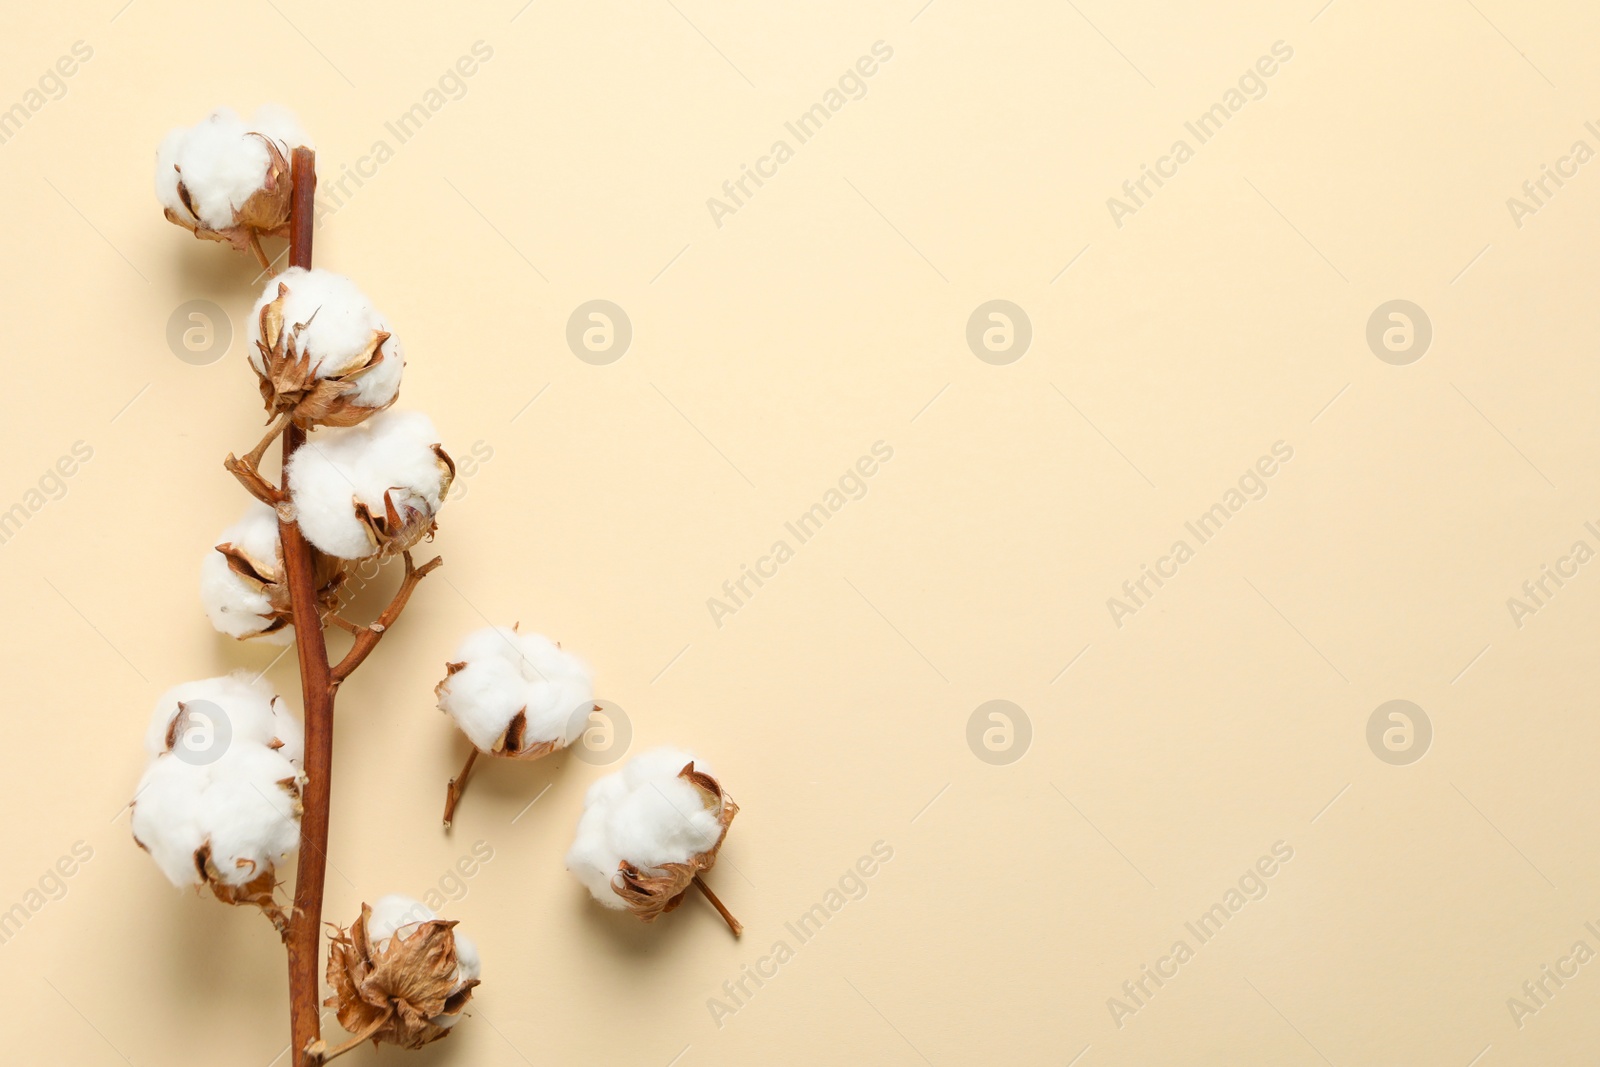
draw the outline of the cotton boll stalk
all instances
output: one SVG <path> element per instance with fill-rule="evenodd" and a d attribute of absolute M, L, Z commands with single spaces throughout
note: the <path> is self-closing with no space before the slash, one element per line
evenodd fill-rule
<path fill-rule="evenodd" d="M 282 555 L 277 514 L 271 507 L 257 501 L 241 520 L 222 532 L 220 543 L 203 557 L 201 569 L 201 599 L 211 623 L 220 632 L 241 640 L 260 639 L 273 645 L 287 645 L 293 640 L 292 607 Z M 324 615 L 337 611 L 344 577 L 340 562 L 318 552 L 313 552 L 313 584 L 318 592 L 318 611 Z"/>
<path fill-rule="evenodd" d="M 431 421 L 419 412 L 382 411 L 354 427 L 321 431 L 294 453 L 288 468 L 289 503 L 299 527 L 314 547 L 338 559 L 357 560 L 402 552 L 434 532 L 436 514 L 456 473 L 454 463 L 438 444 L 439 437 Z"/>
<path fill-rule="evenodd" d="M 415 1049 L 448 1035 L 467 1005 L 482 973 L 477 948 L 466 936 L 455 932 L 456 922 L 443 920 L 420 902 L 400 894 L 380 898 L 376 905 L 363 904 L 360 916 L 350 928 L 331 934 L 326 976 L 333 993 L 324 1003 L 336 1009 L 339 1022 L 354 1037 L 343 1049 L 367 1040 Z"/>
<path fill-rule="evenodd" d="M 449 714 L 473 745 L 463 771 L 449 783 L 443 823 L 450 826 L 468 776 L 479 753 L 528 760 L 541 758 L 578 740 L 587 725 L 591 709 L 600 710 L 593 702 L 593 678 L 586 664 L 542 635 L 521 633 L 514 627 L 491 627 L 471 633 L 458 648 L 455 659 L 446 664 L 447 675 L 435 688 L 439 708 Z"/>
<path fill-rule="evenodd" d="M 404 359 L 403 348 L 384 317 L 350 279 L 330 271 L 292 267 L 268 282 L 250 317 L 251 342 L 250 363 L 258 376 L 261 393 L 270 416 L 287 415 L 301 427 L 354 425 L 392 404 L 398 395 Z"/>
<path fill-rule="evenodd" d="M 266 105 L 247 123 L 229 108 L 219 108 L 194 127 L 179 127 L 169 132 L 157 148 L 155 191 L 168 220 L 191 231 L 196 237 L 225 242 L 242 251 L 251 248 L 262 235 L 286 236 L 292 195 L 292 183 L 288 157 L 295 147 L 310 143 L 291 114 L 280 106 Z"/>
<path fill-rule="evenodd" d="M 698 769 L 691 753 L 663 747 L 637 756 L 619 772 L 597 781 L 588 792 L 574 842 L 566 857 L 567 867 L 603 906 L 629 910 L 647 923 L 678 907 L 691 883 L 701 889 L 737 936 L 742 929 L 698 875 L 712 868 L 738 807 L 708 772 Z"/>

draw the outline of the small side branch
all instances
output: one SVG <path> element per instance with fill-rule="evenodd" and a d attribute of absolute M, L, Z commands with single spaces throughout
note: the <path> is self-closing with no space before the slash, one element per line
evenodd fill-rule
<path fill-rule="evenodd" d="M 469 775 L 479 754 L 477 747 L 473 745 L 462 769 L 456 777 L 451 779 L 447 788 L 447 797 L 443 817 L 443 825 L 447 828 L 452 825 L 454 813 L 463 793 Z"/>
<path fill-rule="evenodd" d="M 736 938 L 742 934 L 742 925 L 728 910 L 700 876 L 696 874 L 692 882 L 714 907 L 727 924 Z"/>
<path fill-rule="evenodd" d="M 415 588 L 426 575 L 442 564 L 442 557 L 436 557 L 419 567 L 415 566 L 410 551 L 404 553 L 405 575 L 400 587 L 377 621 L 369 626 L 357 628 L 354 645 L 340 662 L 330 670 L 332 682 L 336 686 L 346 679 L 371 653 L 383 636 L 399 617 Z"/>
<path fill-rule="evenodd" d="M 259 474 L 259 465 L 268 447 L 278 439 L 290 422 L 290 413 L 286 412 L 273 421 L 262 438 L 243 460 L 238 459 L 231 453 L 225 458 L 224 467 L 237 478 L 246 490 L 259 500 L 275 508 L 285 497 L 282 491 L 268 482 Z"/>

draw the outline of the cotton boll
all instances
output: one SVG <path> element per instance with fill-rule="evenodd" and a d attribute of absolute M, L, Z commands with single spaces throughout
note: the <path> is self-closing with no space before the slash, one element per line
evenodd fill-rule
<path fill-rule="evenodd" d="M 375 956 L 384 954 L 390 939 L 397 936 L 403 941 L 412 937 L 421 924 L 439 919 L 438 914 L 421 902 L 402 894 L 388 894 L 374 903 L 367 921 L 367 932 Z M 462 981 L 480 978 L 481 962 L 476 944 L 465 935 L 452 928 L 457 959 L 457 980 Z"/>
<path fill-rule="evenodd" d="M 201 562 L 201 600 L 211 624 L 220 632 L 239 639 L 257 638 L 274 645 L 287 645 L 293 638 L 293 628 L 282 620 L 285 614 L 274 600 L 283 579 L 276 511 L 257 501 L 240 521 L 227 528 L 220 537 L 218 547 L 207 551 Z"/>
<path fill-rule="evenodd" d="M 291 114 L 278 106 L 267 105 L 248 124 L 229 108 L 219 108 L 193 127 L 174 128 L 158 145 L 154 189 L 170 220 L 207 239 L 225 241 L 242 250 L 263 234 L 283 234 L 290 213 L 291 181 L 288 153 L 306 138 Z"/>
<path fill-rule="evenodd" d="M 602 905 L 615 909 L 630 908 L 648 921 L 669 908 L 698 871 L 709 869 L 738 807 L 696 763 L 693 772 L 683 773 L 694 757 L 680 750 L 662 747 L 639 755 L 621 770 L 595 783 L 587 793 L 575 840 L 565 859 L 568 868 Z M 624 868 L 634 868 L 639 878 L 630 880 L 618 873 Z"/>
<path fill-rule="evenodd" d="M 438 445 L 438 434 L 431 421 L 422 413 L 387 410 L 374 415 L 358 426 L 319 432 L 292 456 L 288 471 L 291 502 L 300 528 L 312 545 L 337 559 L 356 560 L 408 548 L 433 530 L 435 515 L 454 475 L 454 464 Z"/>
<path fill-rule="evenodd" d="M 368 1036 L 375 1044 L 388 1043 L 414 1049 L 446 1036 L 469 1002 L 482 967 L 476 945 L 452 923 L 437 922 L 436 914 L 420 902 L 399 894 L 383 897 L 374 905 L 363 905 L 362 915 L 348 931 L 341 929 L 330 936 L 327 976 L 334 995 L 326 1002 L 335 1008 L 340 1023 L 347 1031 Z"/>
<path fill-rule="evenodd" d="M 352 412 L 351 408 L 380 409 L 392 403 L 398 394 L 405 354 L 388 321 L 349 278 L 330 271 L 292 267 L 268 281 L 249 318 L 252 344 L 248 357 L 259 376 L 280 394 L 280 410 L 296 409 L 313 423 L 352 425 L 371 412 Z M 306 371 L 324 383 L 320 388 L 300 376 Z"/>
<path fill-rule="evenodd" d="M 470 634 L 459 647 L 447 678 L 436 687 L 439 703 L 480 751 L 515 756 L 535 756 L 576 742 L 589 722 L 586 712 L 593 702 L 593 680 L 587 664 L 545 637 L 505 627 L 490 627 Z M 517 736 L 507 734 L 519 713 L 524 720 Z"/>

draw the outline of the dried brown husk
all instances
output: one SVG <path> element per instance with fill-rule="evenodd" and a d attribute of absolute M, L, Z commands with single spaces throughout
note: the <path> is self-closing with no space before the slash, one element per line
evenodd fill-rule
<path fill-rule="evenodd" d="M 710 775 L 696 771 L 692 760 L 678 774 L 696 788 L 706 809 L 716 812 L 722 829 L 717 842 L 709 849 L 692 857 L 686 863 L 671 863 L 651 868 L 641 868 L 623 860 L 612 883 L 613 890 L 642 921 L 649 922 L 677 908 L 694 879 L 701 873 L 712 869 L 738 807 Z"/>
<path fill-rule="evenodd" d="M 528 761 L 540 759 L 566 746 L 565 737 L 539 742 L 532 742 L 525 737 L 526 725 L 526 707 L 515 714 L 505 730 L 486 754 Z M 435 686 L 436 697 L 443 700 L 451 678 L 468 665 L 463 661 L 446 663 L 447 677 Z M 601 705 L 593 705 L 593 711 L 602 711 Z"/>
<path fill-rule="evenodd" d="M 310 322 L 288 324 L 284 317 L 284 304 L 290 291 L 288 285 L 280 281 L 276 298 L 264 305 L 259 315 L 260 339 L 256 344 L 263 366 L 256 370 L 260 391 L 270 418 L 288 412 L 293 422 L 302 427 L 355 425 L 392 404 L 399 393 L 379 407 L 364 406 L 352 400 L 362 378 L 387 360 L 400 357 L 383 349 L 391 334 L 375 329 L 358 358 L 338 373 L 320 377 L 309 355 L 300 344 L 300 334 Z"/>
<path fill-rule="evenodd" d="M 238 640 L 247 640 L 277 632 L 292 624 L 292 604 L 280 542 L 275 544 L 274 557 L 270 560 L 258 559 L 230 541 L 214 546 L 225 558 L 231 571 L 243 581 L 267 597 L 271 610 L 264 616 L 269 623 L 256 633 L 244 635 Z M 346 576 L 341 561 L 312 548 L 313 584 L 319 616 L 324 618 L 338 610 Z"/>
<path fill-rule="evenodd" d="M 213 230 L 201 223 L 179 171 L 178 194 L 189 213 L 188 218 L 170 208 L 164 209 L 165 217 L 173 223 L 191 231 L 195 237 L 226 243 L 239 251 L 249 251 L 252 239 L 267 236 L 287 237 L 292 195 L 291 167 L 279 143 L 261 134 L 251 133 L 265 143 L 269 156 L 269 164 L 262 185 L 241 205 L 235 207 L 233 225 Z"/>
<path fill-rule="evenodd" d="M 324 1003 L 335 1008 L 340 1025 L 358 1038 L 414 1050 L 451 1033 L 431 1020 L 461 1014 L 479 980 L 459 980 L 454 933 L 455 921 L 431 920 L 419 923 L 409 937 L 391 936 L 381 952 L 375 952 L 367 931 L 372 909 L 364 902 L 360 916 L 348 931 L 334 926 L 331 930 L 326 976 L 333 993 Z"/>
<path fill-rule="evenodd" d="M 356 517 L 366 530 L 371 548 L 369 555 L 394 556 L 413 547 L 425 538 L 431 538 L 437 528 L 434 511 L 425 507 L 415 507 L 405 500 L 396 502 L 394 490 L 385 492 L 383 514 L 376 514 L 359 498 L 352 500 Z M 439 494 L 441 503 L 446 499 L 457 470 L 453 460 L 437 443 L 431 447 L 441 474 Z"/>

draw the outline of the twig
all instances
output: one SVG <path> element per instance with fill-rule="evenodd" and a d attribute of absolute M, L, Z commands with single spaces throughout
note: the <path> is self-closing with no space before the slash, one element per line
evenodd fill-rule
<path fill-rule="evenodd" d="M 259 473 L 259 465 L 269 445 L 281 436 L 282 431 L 290 424 L 291 412 L 285 412 L 274 420 L 258 444 L 240 461 L 231 452 L 224 461 L 224 468 L 232 473 L 249 492 L 259 500 L 275 507 L 284 497 L 283 493 L 266 481 Z"/>
<path fill-rule="evenodd" d="M 297 525 L 280 517 L 279 528 L 301 677 L 305 722 L 303 812 L 293 911 L 285 939 L 289 972 L 292 1067 L 306 1067 L 317 1062 L 310 1049 L 320 1041 L 320 941 L 330 810 L 334 698 L 337 688 L 331 677 L 319 612 L 312 549 Z M 294 150 L 292 165 L 293 194 L 290 222 L 290 264 L 311 268 L 316 176 L 314 151 L 300 146 Z M 293 452 L 305 442 L 305 431 L 291 423 L 283 431 L 283 493 L 287 493 L 287 471 Z"/>
<path fill-rule="evenodd" d="M 700 876 L 696 874 L 693 879 L 693 883 L 714 907 L 725 921 L 736 938 L 742 935 L 742 925 L 728 910 Z"/>
<path fill-rule="evenodd" d="M 422 578 L 442 564 L 442 557 L 437 557 L 417 568 L 409 550 L 404 553 L 405 576 L 390 603 L 375 622 L 369 626 L 357 628 L 354 645 L 331 671 L 332 684 L 336 686 L 341 683 L 362 663 L 401 614 L 412 593 Z"/>
<path fill-rule="evenodd" d="M 479 754 L 478 748 L 474 744 L 459 775 L 450 780 L 447 789 L 447 797 L 443 818 L 443 825 L 447 828 L 452 825 L 454 812 L 464 791 L 467 780 Z"/>

